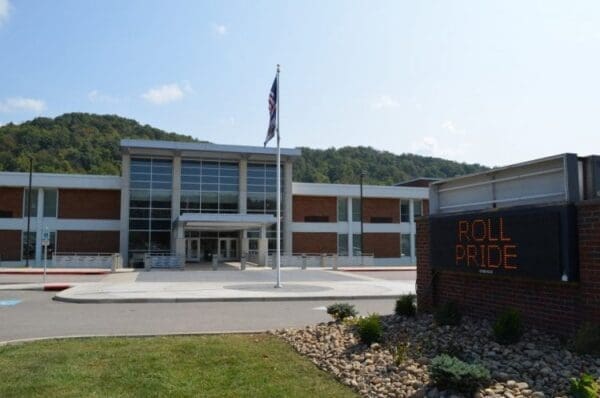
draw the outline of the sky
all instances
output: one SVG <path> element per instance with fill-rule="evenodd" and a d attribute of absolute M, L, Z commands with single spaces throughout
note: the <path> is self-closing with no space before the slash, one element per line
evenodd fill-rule
<path fill-rule="evenodd" d="M 70 111 L 122 115 L 159 128 L 222 144 L 262 145 L 268 124 L 268 95 L 278 62 L 281 66 L 280 89 L 280 129 L 282 146 L 323 148 L 362 145 L 398 153 L 412 153 L 496 166 L 567 152 L 585 155 L 600 152 L 600 1 L 457 1 L 333 1 L 241 1 L 63 0 L 59 1 L 0 0 L 0 124 L 24 122 L 38 116 L 54 117 Z"/>

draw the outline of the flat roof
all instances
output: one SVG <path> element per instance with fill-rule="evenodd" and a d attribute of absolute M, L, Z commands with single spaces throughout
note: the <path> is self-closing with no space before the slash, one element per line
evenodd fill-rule
<path fill-rule="evenodd" d="M 38 188 L 75 188 L 98 189 L 121 189 L 121 182 L 122 180 L 120 176 L 104 175 L 63 174 L 53 173 L 40 173 L 36 172 L 32 174 L 32 186 Z M 27 187 L 29 184 L 29 172 L 0 172 L 0 186 L 21 187 Z"/>
<path fill-rule="evenodd" d="M 227 145 L 207 143 L 184 142 L 176 141 L 150 140 L 128 139 L 123 139 L 120 144 L 121 148 L 149 149 L 150 150 L 160 150 L 206 152 L 214 152 L 238 154 L 246 154 L 267 155 L 276 156 L 277 152 L 276 147 L 245 146 L 246 145 Z M 281 148 L 281 155 L 288 157 L 299 157 L 301 154 L 301 150 L 296 148 Z"/>
<path fill-rule="evenodd" d="M 292 194 L 303 196 L 341 196 L 360 197 L 360 184 L 342 184 L 320 183 L 310 183 L 292 182 Z M 427 199 L 429 196 L 429 190 L 427 187 L 393 186 L 369 185 L 363 185 L 363 197 L 382 198 L 422 199 Z"/>

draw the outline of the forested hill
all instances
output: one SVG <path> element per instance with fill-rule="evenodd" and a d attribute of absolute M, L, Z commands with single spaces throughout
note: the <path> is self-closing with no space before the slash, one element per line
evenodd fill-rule
<path fill-rule="evenodd" d="M 119 144 L 121 139 L 126 138 L 185 141 L 199 141 L 190 136 L 167 132 L 132 120 L 112 115 L 99 115 L 80 113 L 70 113 L 54 118 L 38 118 L 18 125 L 8 124 L 0 127 L 0 171 L 28 171 L 28 155 L 33 155 L 36 172 L 80 173 L 85 174 L 120 174 L 120 157 Z M 442 159 L 408 154 L 397 155 L 367 147 L 346 147 L 338 149 L 320 150 L 302 147 L 302 156 L 294 165 L 294 181 L 311 182 L 356 183 L 361 170 L 368 171 L 366 182 L 374 184 L 390 184 L 416 177 L 447 177 L 484 170 L 482 166 L 459 163 Z"/>

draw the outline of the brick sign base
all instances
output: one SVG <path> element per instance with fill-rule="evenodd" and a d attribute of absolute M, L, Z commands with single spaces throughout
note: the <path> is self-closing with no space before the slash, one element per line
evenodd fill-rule
<path fill-rule="evenodd" d="M 446 270 L 432 270 L 430 261 L 429 228 L 429 218 L 422 218 L 417 221 L 416 245 L 417 263 L 417 296 L 420 311 L 431 311 L 437 306 L 449 301 L 457 302 L 465 314 L 493 319 L 499 313 L 509 307 L 520 310 L 528 326 L 542 328 L 560 335 L 572 334 L 584 322 L 600 323 L 600 200 L 580 202 L 577 206 L 577 225 L 579 260 L 579 282 L 542 281 L 520 277 L 472 274 Z"/>

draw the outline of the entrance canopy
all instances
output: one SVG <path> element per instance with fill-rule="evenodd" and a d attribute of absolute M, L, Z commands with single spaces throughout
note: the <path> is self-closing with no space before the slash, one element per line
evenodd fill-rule
<path fill-rule="evenodd" d="M 229 214 L 185 213 L 180 215 L 177 221 L 181 225 L 186 229 L 205 230 L 243 230 L 260 228 L 264 226 L 267 227 L 276 223 L 276 216 L 269 214 Z"/>

